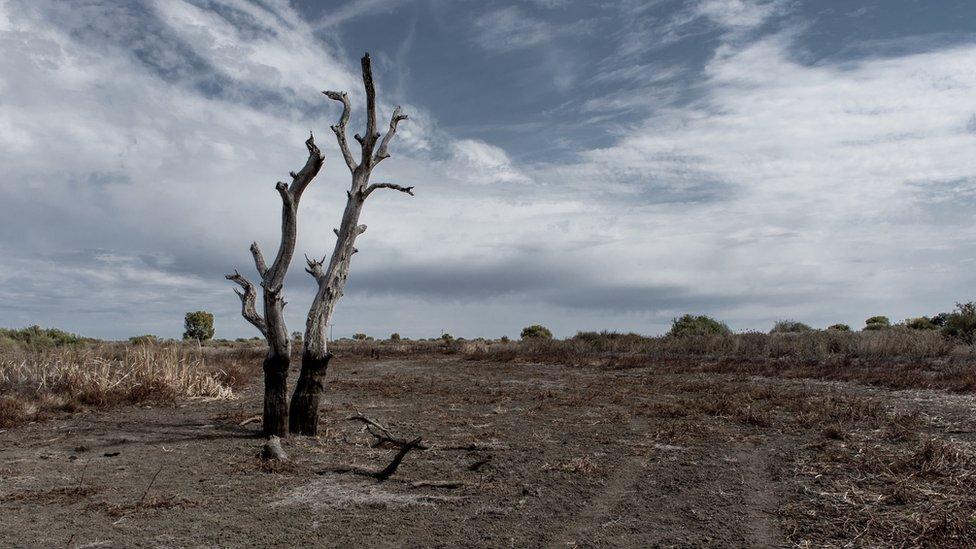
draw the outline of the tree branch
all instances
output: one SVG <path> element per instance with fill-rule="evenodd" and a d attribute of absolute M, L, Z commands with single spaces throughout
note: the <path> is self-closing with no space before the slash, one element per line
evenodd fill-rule
<path fill-rule="evenodd" d="M 309 258 L 307 254 L 305 256 L 307 264 L 306 271 L 313 276 L 316 280 L 320 280 L 325 274 L 323 268 L 325 257 L 321 260 L 316 260 Z"/>
<path fill-rule="evenodd" d="M 257 242 L 256 241 L 251 244 L 250 250 L 254 258 L 256 268 L 263 281 L 267 273 L 268 268 L 265 260 Z"/>
<path fill-rule="evenodd" d="M 408 116 L 402 113 L 402 108 L 398 105 L 395 109 L 391 118 L 389 129 L 380 144 L 374 159 L 374 164 L 378 164 L 382 160 L 390 156 L 387 150 L 389 144 L 396 132 L 398 123 L 403 120 L 407 120 Z"/>
<path fill-rule="evenodd" d="M 310 131 L 310 137 L 306 140 L 305 144 L 309 152 L 308 159 L 302 169 L 296 175 L 293 171 L 289 174 L 294 178 L 289 189 L 294 202 L 297 203 L 305 189 L 311 182 L 317 174 L 324 162 L 324 157 L 314 141 L 314 136 Z"/>
<path fill-rule="evenodd" d="M 382 188 L 387 188 L 395 190 L 414 196 L 413 190 L 413 186 L 406 187 L 390 183 L 376 183 L 368 186 L 363 193 L 364 198 L 369 196 L 374 190 Z"/>
<path fill-rule="evenodd" d="M 321 92 L 331 99 L 343 103 L 343 110 L 338 124 L 331 126 L 332 131 L 335 133 L 341 152 L 349 170 L 352 172 L 356 171 L 357 165 L 347 143 L 346 136 L 346 126 L 350 116 L 351 106 L 346 92 L 326 91 Z"/>
<path fill-rule="evenodd" d="M 367 124 L 365 136 L 356 136 L 362 147 L 362 158 L 361 165 L 371 169 L 373 162 L 373 148 L 379 135 L 376 129 L 376 111 L 375 88 L 371 68 L 370 54 L 366 53 L 361 60 L 362 72 L 367 104 Z"/>
<path fill-rule="evenodd" d="M 257 294 L 254 285 L 236 270 L 234 274 L 228 275 L 225 278 L 234 282 L 241 286 L 244 291 L 242 292 L 235 288 L 234 291 L 240 297 L 242 304 L 242 316 L 257 328 L 267 338 L 267 329 L 266 322 L 257 311 L 255 305 Z"/>

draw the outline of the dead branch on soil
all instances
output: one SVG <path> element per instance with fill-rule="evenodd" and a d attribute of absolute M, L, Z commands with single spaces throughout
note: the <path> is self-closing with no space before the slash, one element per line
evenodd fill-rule
<path fill-rule="evenodd" d="M 466 483 L 461 481 L 441 480 L 424 480 L 411 483 L 411 488 L 418 488 L 427 487 L 434 488 L 458 488 L 466 486 Z"/>
<path fill-rule="evenodd" d="M 338 473 L 339 474 L 350 473 L 373 478 L 381 482 L 385 481 L 395 473 L 406 454 L 410 451 L 420 447 L 421 437 L 417 437 L 402 446 L 393 459 L 385 468 L 379 471 L 371 471 L 363 468 L 352 466 L 345 466 L 327 470 L 317 471 L 316 474 Z"/>
<path fill-rule="evenodd" d="M 376 439 L 371 445 L 372 449 L 388 444 L 398 448 L 402 448 L 410 442 L 393 434 L 387 427 L 361 413 L 358 413 L 346 419 L 350 421 L 361 421 L 364 425 L 362 429 Z M 418 444 L 417 449 L 424 450 L 428 450 L 429 446 Z"/>

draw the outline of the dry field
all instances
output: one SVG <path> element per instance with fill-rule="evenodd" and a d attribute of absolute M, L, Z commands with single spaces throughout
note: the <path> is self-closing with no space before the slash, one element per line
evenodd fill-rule
<path fill-rule="evenodd" d="M 586 348 L 563 342 L 525 346 L 465 342 L 453 345 L 347 344 L 332 365 L 321 437 L 285 441 L 290 462 L 269 467 L 257 457 L 262 443 L 252 416 L 260 410 L 259 349 L 156 349 L 128 363 L 123 349 L 87 351 L 104 369 L 131 367 L 123 382 L 85 385 L 68 375 L 37 385 L 40 357 L 25 355 L 4 363 L 6 397 L 17 386 L 18 410 L 34 399 L 65 393 L 56 383 L 104 389 L 65 399 L 72 407 L 40 406 L 0 431 L 0 538 L 10 547 L 495 546 L 919 546 L 958 547 L 976 545 L 976 438 L 971 359 L 952 348 L 919 351 L 915 358 L 884 359 L 865 350 L 835 352 L 828 361 L 788 353 L 763 357 L 755 347 L 744 348 L 755 360 L 703 354 L 693 359 L 687 349 Z M 409 452 L 396 474 L 384 482 L 337 471 L 352 466 L 379 471 L 396 451 L 380 446 L 350 417 L 358 412 L 374 418 L 404 438 L 421 436 L 428 449 Z M 139 366 L 173 356 L 153 377 Z M 144 395 L 146 385 L 169 387 L 160 398 Z M 807 349 L 810 343 L 785 339 L 775 345 Z M 20 384 L 10 374 L 19 363 Z"/>

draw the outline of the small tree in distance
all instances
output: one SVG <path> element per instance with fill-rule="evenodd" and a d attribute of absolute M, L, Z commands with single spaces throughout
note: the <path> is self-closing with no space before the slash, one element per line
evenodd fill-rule
<path fill-rule="evenodd" d="M 521 336 L 522 339 L 552 339 L 552 334 L 550 330 L 544 326 L 540 325 L 532 325 L 522 329 Z"/>
<path fill-rule="evenodd" d="M 204 311 L 186 312 L 185 319 L 185 329 L 183 336 L 183 340 L 194 340 L 203 341 L 212 339 L 214 335 L 214 329 L 213 325 L 214 317 L 211 313 Z"/>
<path fill-rule="evenodd" d="M 770 333 L 800 333 L 813 331 L 813 328 L 806 324 L 798 321 L 788 320 L 782 320 L 776 322 Z"/>
<path fill-rule="evenodd" d="M 698 336 L 707 335 L 730 335 L 731 331 L 726 324 L 704 315 L 695 316 L 690 314 L 686 314 L 681 317 L 673 319 L 671 328 L 667 336 L 678 337 Z"/>
<path fill-rule="evenodd" d="M 932 322 L 930 318 L 926 316 L 906 319 L 903 323 L 905 327 L 914 330 L 938 330 L 939 326 Z"/>
<path fill-rule="evenodd" d="M 976 302 L 970 302 L 966 303 L 957 303 L 956 310 L 946 315 L 945 324 L 942 329 L 942 332 L 946 337 L 963 341 L 970 344 L 976 342 Z"/>
<path fill-rule="evenodd" d="M 865 326 L 864 330 L 874 331 L 875 330 L 883 330 L 887 329 L 891 327 L 890 321 L 888 317 L 879 315 L 868 318 L 865 322 Z"/>

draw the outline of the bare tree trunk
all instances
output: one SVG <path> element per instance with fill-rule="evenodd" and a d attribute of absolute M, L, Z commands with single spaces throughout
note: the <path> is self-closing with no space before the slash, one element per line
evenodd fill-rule
<path fill-rule="evenodd" d="M 288 418 L 287 379 L 290 362 L 291 343 L 283 315 L 284 300 L 281 295 L 283 282 L 294 253 L 297 236 L 297 220 L 298 204 L 305 189 L 316 176 L 324 162 L 324 158 L 311 135 L 305 143 L 309 153 L 307 162 L 299 173 L 291 172 L 292 184 L 278 182 L 276 186 L 282 201 L 282 219 L 281 240 L 278 251 L 272 265 L 268 267 L 258 244 L 252 243 L 251 250 L 262 284 L 264 317 L 256 311 L 256 291 L 252 283 L 238 272 L 226 277 L 240 285 L 244 291 L 235 290 L 242 302 L 242 316 L 254 325 L 264 336 L 268 344 L 268 352 L 263 364 L 265 387 L 263 418 L 263 431 L 266 436 L 274 435 L 283 437 L 288 435 Z"/>
<path fill-rule="evenodd" d="M 347 194 L 347 202 L 339 229 L 334 229 L 337 240 L 327 268 L 323 269 L 325 258 L 319 261 L 306 258 L 308 265 L 306 269 L 316 280 L 318 288 L 307 318 L 301 372 L 290 406 L 290 429 L 292 433 L 312 436 L 317 433 L 319 404 L 331 355 L 328 351 L 326 333 L 336 302 L 343 295 L 352 255 L 358 251 L 355 247 L 356 238 L 367 229 L 358 222 L 366 200 L 371 193 L 380 188 L 392 189 L 413 195 L 412 188 L 387 183 L 369 184 L 372 169 L 389 155 L 386 148 L 396 132 L 398 123 L 407 118 L 398 106 L 393 112 L 388 131 L 373 154 L 380 134 L 376 129 L 375 91 L 369 55 L 365 54 L 361 61 L 367 104 L 367 126 L 365 136 L 354 135 L 361 147 L 361 161 L 357 164 L 348 146 L 345 135 L 351 108 L 347 93 L 330 91 L 322 92 L 332 99 L 342 103 L 343 109 L 339 123 L 332 126 L 345 161 L 352 175 L 351 187 Z"/>

